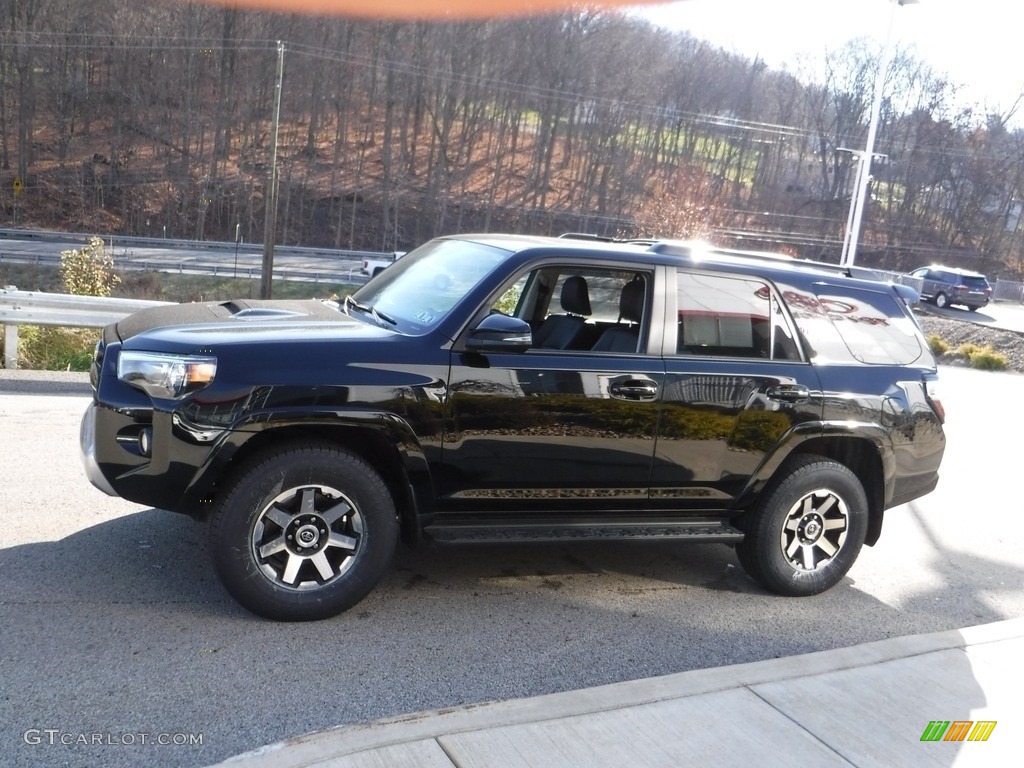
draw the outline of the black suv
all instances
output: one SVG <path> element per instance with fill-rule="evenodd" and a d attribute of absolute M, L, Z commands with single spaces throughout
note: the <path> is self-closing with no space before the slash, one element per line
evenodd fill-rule
<path fill-rule="evenodd" d="M 917 269 L 910 273 L 913 277 L 922 278 L 921 298 L 932 301 L 939 309 L 954 304 L 965 306 L 971 311 L 976 311 L 990 302 L 992 289 L 985 276 L 977 272 L 956 268 L 932 266 Z"/>
<path fill-rule="evenodd" d="M 602 242 L 580 238 L 469 235 L 436 239 L 413 251 L 341 303 L 310 301 L 201 303 L 147 309 L 104 329 L 91 371 L 96 397 L 83 418 L 81 443 L 88 477 L 101 490 L 136 502 L 208 519 L 213 566 L 231 594 L 251 611 L 278 620 L 310 620 L 336 615 L 363 598 L 388 569 L 397 542 L 567 542 L 587 539 L 704 541 L 731 544 L 745 570 L 769 591 L 794 596 L 817 594 L 841 581 L 863 546 L 879 539 L 884 511 L 933 490 L 945 445 L 935 363 L 909 308 L 917 294 L 907 288 L 861 279 L 835 266 L 674 242 Z"/>

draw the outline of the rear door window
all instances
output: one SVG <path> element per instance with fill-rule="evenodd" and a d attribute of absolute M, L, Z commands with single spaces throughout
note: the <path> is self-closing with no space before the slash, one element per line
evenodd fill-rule
<path fill-rule="evenodd" d="M 677 275 L 678 311 L 677 353 L 721 357 L 755 358 L 781 360 L 800 360 L 800 354 L 794 335 L 782 312 L 778 297 L 764 280 L 679 271 Z"/>

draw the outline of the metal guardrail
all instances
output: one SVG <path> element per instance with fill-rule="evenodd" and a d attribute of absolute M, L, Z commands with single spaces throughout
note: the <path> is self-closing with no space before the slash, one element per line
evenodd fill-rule
<path fill-rule="evenodd" d="M 20 325 L 92 328 L 102 328 L 139 310 L 154 306 L 166 305 L 168 302 L 85 296 L 27 291 L 20 291 L 15 288 L 0 289 L 0 323 L 3 327 L 4 368 L 16 369 L 18 356 L 18 329 Z"/>

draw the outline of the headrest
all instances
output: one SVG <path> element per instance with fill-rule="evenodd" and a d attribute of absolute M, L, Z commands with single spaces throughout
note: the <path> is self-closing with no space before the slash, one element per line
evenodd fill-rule
<path fill-rule="evenodd" d="M 564 311 L 573 314 L 587 316 L 591 315 L 591 307 L 589 299 L 588 287 L 586 281 L 582 276 L 575 275 L 567 278 L 563 284 L 560 300 L 561 306 Z"/>
<path fill-rule="evenodd" d="M 645 281 L 641 278 L 635 278 L 624 285 L 621 294 L 619 307 L 620 319 L 628 322 L 641 323 L 643 315 L 645 292 Z"/>

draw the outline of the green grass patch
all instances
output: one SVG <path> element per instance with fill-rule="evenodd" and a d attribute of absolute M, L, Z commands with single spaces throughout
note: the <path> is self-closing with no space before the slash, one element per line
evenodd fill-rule
<path fill-rule="evenodd" d="M 59 328 L 21 325 L 19 329 L 18 360 L 19 368 L 35 370 L 88 371 L 96 342 L 99 336 L 99 329 Z"/>

